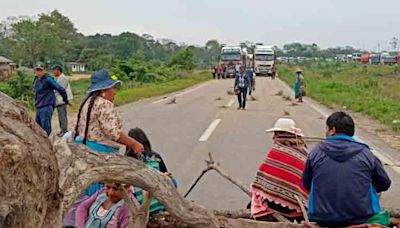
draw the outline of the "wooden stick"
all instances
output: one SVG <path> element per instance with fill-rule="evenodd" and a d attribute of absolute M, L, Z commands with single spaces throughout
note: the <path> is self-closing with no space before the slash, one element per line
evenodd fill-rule
<path fill-rule="evenodd" d="M 307 223 L 309 223 L 309 220 L 307 212 L 304 205 L 300 199 L 296 194 L 295 196 L 296 200 L 297 200 L 302 212 L 304 218 Z"/>
<path fill-rule="evenodd" d="M 250 190 L 241 183 L 239 181 L 235 180 L 219 168 L 219 164 L 214 162 L 213 158 L 211 153 L 209 153 L 209 159 L 210 160 L 206 161 L 208 168 L 208 169 L 212 169 L 214 170 L 222 176 L 238 187 L 249 196 L 251 197 L 251 193 Z"/>

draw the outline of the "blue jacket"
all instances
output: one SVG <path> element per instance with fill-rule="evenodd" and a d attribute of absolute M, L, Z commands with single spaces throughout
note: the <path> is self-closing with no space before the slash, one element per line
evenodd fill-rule
<path fill-rule="evenodd" d="M 242 75 L 244 78 L 244 86 L 240 86 L 240 82 L 239 79 L 241 76 L 239 72 L 236 76 L 234 86 L 235 90 L 237 88 L 248 88 L 250 84 L 251 83 L 249 78 L 245 72 L 244 75 Z"/>
<path fill-rule="evenodd" d="M 35 108 L 39 108 L 47 106 L 53 106 L 53 108 L 56 104 L 56 99 L 55 95 L 54 90 L 58 91 L 62 97 L 64 102 L 68 105 L 68 100 L 66 91 L 53 79 L 54 78 L 47 74 L 45 76 L 41 78 L 35 77 L 34 85 L 35 95 Z"/>
<path fill-rule="evenodd" d="M 380 207 L 377 192 L 385 191 L 389 189 L 391 182 L 380 161 L 373 155 L 368 146 L 355 140 L 354 138 L 342 135 L 328 137 L 325 141 L 314 148 L 307 160 L 302 180 L 304 187 L 310 191 L 309 206 L 308 213 L 311 220 L 322 222 L 337 223 L 360 224 L 365 222 L 374 215 L 380 212 Z"/>

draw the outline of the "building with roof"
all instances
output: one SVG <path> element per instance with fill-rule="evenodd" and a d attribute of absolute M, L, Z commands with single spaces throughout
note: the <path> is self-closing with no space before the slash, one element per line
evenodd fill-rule
<path fill-rule="evenodd" d="M 3 81 L 11 77 L 15 71 L 16 67 L 16 65 L 13 61 L 2 56 L 0 56 L 0 81 Z"/>

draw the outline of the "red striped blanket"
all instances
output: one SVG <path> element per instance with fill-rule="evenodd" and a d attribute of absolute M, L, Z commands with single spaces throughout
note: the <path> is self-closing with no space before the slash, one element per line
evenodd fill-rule
<path fill-rule="evenodd" d="M 300 144 L 292 144 L 288 146 L 288 141 L 275 139 L 275 143 L 273 147 L 269 152 L 265 160 L 260 166 L 255 179 L 251 186 L 252 192 L 252 205 L 251 209 L 252 213 L 255 218 L 261 217 L 269 214 L 275 211 L 278 211 L 288 217 L 301 217 L 302 215 L 300 207 L 295 196 L 298 196 L 306 207 L 308 204 L 308 192 L 302 185 L 301 178 L 304 170 L 307 154 L 303 141 L 298 139 L 289 140 L 289 144 L 300 142 Z"/>

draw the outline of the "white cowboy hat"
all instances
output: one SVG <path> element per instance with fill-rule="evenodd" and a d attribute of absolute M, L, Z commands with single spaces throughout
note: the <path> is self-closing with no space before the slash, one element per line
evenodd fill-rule
<path fill-rule="evenodd" d="M 277 120 L 273 128 L 265 130 L 267 131 L 265 132 L 274 132 L 278 131 L 291 133 L 301 137 L 304 137 L 304 135 L 301 129 L 300 128 L 296 128 L 296 125 L 294 120 L 287 118 L 281 118 Z"/>

